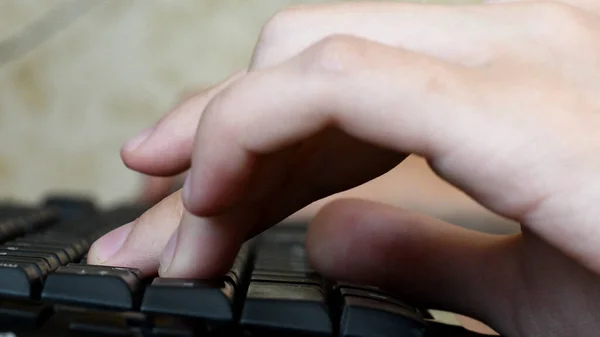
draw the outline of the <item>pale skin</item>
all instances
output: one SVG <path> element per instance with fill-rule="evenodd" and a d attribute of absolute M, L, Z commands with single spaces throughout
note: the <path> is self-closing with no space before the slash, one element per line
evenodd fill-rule
<path fill-rule="evenodd" d="M 87 258 L 92 263 L 137 267 L 146 275 L 205 278 L 226 272 L 243 241 L 317 200 L 376 179 L 399 165 L 410 153 L 422 156 L 437 175 L 492 213 L 520 224 L 522 233 L 498 236 L 472 231 L 402 207 L 401 200 L 338 198 L 322 207 L 309 223 L 307 246 L 312 265 L 326 277 L 378 285 L 434 307 L 466 314 L 484 321 L 500 333 L 509 337 L 592 336 L 600 335 L 600 210 L 600 137 L 600 6 L 596 0 L 555 2 L 515 1 L 466 6 L 433 6 L 393 3 L 354 3 L 300 7 L 282 11 L 265 25 L 248 69 L 183 103 L 147 132 L 124 147 L 122 155 L 128 167 L 148 175 L 173 175 L 190 169 L 185 187 L 162 201 L 137 220 L 107 235 L 94 244 Z M 387 189 L 403 189 L 389 180 Z"/>

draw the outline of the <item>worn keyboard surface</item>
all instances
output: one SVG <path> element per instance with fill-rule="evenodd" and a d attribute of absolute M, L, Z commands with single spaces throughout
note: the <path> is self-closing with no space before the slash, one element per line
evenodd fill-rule
<path fill-rule="evenodd" d="M 474 336 L 460 327 L 436 322 L 431 311 L 414 307 L 403 300 L 376 288 L 332 282 L 322 278 L 308 264 L 304 247 L 304 228 L 300 226 L 277 226 L 245 244 L 228 274 L 216 280 L 168 279 L 163 278 L 143 279 L 137 269 L 88 265 L 85 258 L 90 245 L 103 234 L 134 219 L 144 211 L 144 206 L 126 205 L 108 210 L 100 210 L 84 200 L 53 197 L 46 200 L 41 206 L 32 207 L 0 202 L 0 336 L 305 336 L 386 337 Z"/>

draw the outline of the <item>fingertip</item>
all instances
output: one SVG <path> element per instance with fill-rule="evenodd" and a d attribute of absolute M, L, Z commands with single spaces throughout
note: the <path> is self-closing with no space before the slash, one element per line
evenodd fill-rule
<path fill-rule="evenodd" d="M 239 222 L 233 223 L 213 218 L 200 218 L 186 212 L 183 217 L 176 232 L 171 237 L 168 244 L 164 248 L 160 257 L 160 265 L 158 272 L 161 277 L 178 278 L 193 278 L 206 279 L 221 276 L 228 272 L 244 240 L 245 230 L 239 226 Z"/>
<path fill-rule="evenodd" d="M 317 270 L 329 278 L 362 283 L 378 283 L 385 279 L 381 274 L 386 270 L 366 271 L 366 267 L 384 266 L 388 249 L 383 246 L 387 244 L 380 235 L 392 241 L 394 233 L 382 231 L 379 227 L 383 227 L 388 221 L 385 212 L 387 207 L 374 202 L 351 198 L 335 200 L 323 206 L 310 223 L 307 235 L 307 251 L 310 262 Z"/>
<path fill-rule="evenodd" d="M 256 158 L 242 147 L 233 141 L 219 137 L 210 137 L 209 132 L 217 132 L 216 128 L 203 134 L 207 140 L 216 139 L 220 140 L 219 144 L 212 144 L 208 142 L 199 141 L 194 151 L 194 157 L 192 166 L 184 184 L 182 196 L 183 205 L 190 214 L 197 217 L 208 218 L 218 217 L 231 211 L 240 204 L 249 191 L 249 186 L 252 182 L 252 175 Z"/>
<path fill-rule="evenodd" d="M 153 126 L 144 130 L 136 136 L 125 143 L 122 150 L 126 153 L 129 153 L 134 151 L 144 144 L 144 142 L 150 138 L 153 132 L 155 127 Z"/>
<path fill-rule="evenodd" d="M 170 236 L 175 232 L 181 218 L 182 209 L 180 192 L 175 192 L 152 207 L 134 221 L 110 232 L 94 242 L 88 254 L 88 263 L 93 264 L 139 269 L 144 277 L 155 275 L 159 267 L 159 258 Z"/>
<path fill-rule="evenodd" d="M 120 250 L 130 233 L 133 227 L 133 222 L 121 226 L 106 234 L 94 242 L 90 248 L 87 257 L 88 263 L 101 265 L 102 264 L 110 263 L 110 258 L 114 256 Z"/>
<path fill-rule="evenodd" d="M 504 248 L 499 244 L 504 238 L 472 231 L 426 216 L 370 201 L 340 199 L 324 207 L 310 224 L 307 239 L 307 253 L 312 266 L 327 278 L 355 283 L 368 284 L 398 291 L 401 295 L 424 304 L 446 308 L 451 307 L 469 315 L 474 308 L 483 310 L 487 304 L 485 299 L 492 299 L 501 288 L 501 282 L 508 277 L 501 272 L 507 262 Z M 480 281 L 490 279 L 498 280 L 495 284 Z"/>
<path fill-rule="evenodd" d="M 120 154 L 122 161 L 127 168 L 146 175 L 162 177 L 171 176 L 181 173 L 188 169 L 190 165 L 190 158 L 191 154 L 192 140 L 185 140 L 181 142 L 174 141 L 171 143 L 158 139 L 147 139 L 143 145 L 138 146 L 135 150 L 127 149 L 126 146 L 122 147 Z"/>

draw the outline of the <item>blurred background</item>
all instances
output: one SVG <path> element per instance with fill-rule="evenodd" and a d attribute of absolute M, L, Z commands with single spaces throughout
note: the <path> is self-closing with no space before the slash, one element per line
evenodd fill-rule
<path fill-rule="evenodd" d="M 140 189 L 141 177 L 124 167 L 119 156 L 119 149 L 126 140 L 154 122 L 184 97 L 218 81 L 247 64 L 262 24 L 278 10 L 292 4 L 334 2 L 311 0 L 180 0 L 174 1 L 142 0 L 0 0 L 0 197 L 34 201 L 51 192 L 91 193 L 103 204 L 116 202 L 133 196 Z M 473 0 L 434 0 L 426 2 L 467 3 Z"/>

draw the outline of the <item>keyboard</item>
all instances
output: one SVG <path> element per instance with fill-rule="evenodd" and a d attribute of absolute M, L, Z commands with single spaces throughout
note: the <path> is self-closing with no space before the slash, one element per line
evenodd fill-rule
<path fill-rule="evenodd" d="M 304 336 L 389 337 L 484 336 L 469 331 L 462 327 L 451 313 L 420 308 L 378 288 L 325 280 L 308 265 L 304 245 L 305 225 L 284 222 L 245 243 L 228 273 L 220 278 L 211 280 L 154 278 L 144 279 L 137 269 L 86 264 L 86 253 L 96 239 L 121 225 L 133 220 L 144 212 L 149 206 L 126 204 L 104 209 L 81 197 L 54 196 L 34 205 L 25 205 L 12 202 L 0 202 L 0 337 L 17 336 L 173 336 Z"/>

